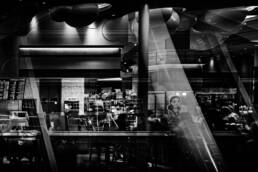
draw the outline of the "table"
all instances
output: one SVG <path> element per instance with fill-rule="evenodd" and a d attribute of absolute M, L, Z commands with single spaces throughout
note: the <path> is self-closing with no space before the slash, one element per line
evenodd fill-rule
<path fill-rule="evenodd" d="M 4 132 L 0 133 L 0 162 L 4 165 L 12 164 L 12 167 L 16 165 L 21 164 L 26 161 L 27 164 L 32 164 L 39 163 L 41 160 L 43 153 L 43 149 L 40 138 L 40 132 L 36 130 L 22 130 L 18 131 L 10 130 L 12 131 Z M 2 160 L 5 159 L 5 162 Z"/>

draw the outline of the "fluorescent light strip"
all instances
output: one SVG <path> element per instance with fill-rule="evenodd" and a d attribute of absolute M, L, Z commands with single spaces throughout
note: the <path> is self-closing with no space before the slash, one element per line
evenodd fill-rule
<path fill-rule="evenodd" d="M 97 81 L 122 81 L 122 78 L 103 78 L 101 79 L 97 79 Z"/>
<path fill-rule="evenodd" d="M 149 71 L 153 71 L 161 69 L 172 69 L 187 68 L 198 68 L 203 66 L 206 64 L 162 64 L 160 65 L 153 65 L 149 66 Z"/>
<path fill-rule="evenodd" d="M 120 48 L 110 47 L 99 47 L 101 48 L 93 47 L 20 47 L 20 51 L 23 53 L 36 54 L 41 53 L 54 55 L 57 54 L 63 54 L 70 55 L 68 54 L 74 55 L 79 54 L 88 55 L 86 54 L 93 55 L 112 54 L 114 54 L 120 53 Z"/>

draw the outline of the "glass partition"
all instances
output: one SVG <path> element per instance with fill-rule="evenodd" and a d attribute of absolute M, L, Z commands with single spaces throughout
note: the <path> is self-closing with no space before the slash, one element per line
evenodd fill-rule
<path fill-rule="evenodd" d="M 141 52 L 142 47 L 139 36 L 140 24 L 142 17 L 137 11 L 120 17 L 113 16 L 107 19 L 101 19 L 86 27 L 78 29 L 72 27 L 65 23 L 53 22 L 48 14 L 38 19 L 38 29 L 42 32 L 33 31 L 20 39 L 22 44 L 19 49 L 19 78 L 0 78 L 0 170 L 16 170 L 22 168 L 26 170 L 53 171 L 65 171 L 72 169 L 78 171 L 94 170 L 117 171 L 169 171 L 184 172 L 195 171 L 208 172 L 241 171 L 254 165 L 252 157 L 257 149 L 256 119 L 257 99 L 257 46 L 240 29 L 247 30 L 256 26 L 257 19 L 247 19 L 240 11 L 245 7 L 198 11 L 188 11 L 183 8 L 169 8 L 149 9 L 150 20 L 147 52 Z M 54 37 L 50 27 L 62 32 Z M 47 36 L 56 46 L 47 43 L 43 36 Z M 139 71 L 144 71 L 146 78 L 143 78 Z M 37 40 L 45 46 L 39 44 L 33 45 Z M 138 88 L 145 84 L 146 88 Z"/>

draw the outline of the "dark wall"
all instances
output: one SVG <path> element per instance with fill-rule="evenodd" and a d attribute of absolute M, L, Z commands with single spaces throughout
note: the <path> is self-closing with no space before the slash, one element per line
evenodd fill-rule
<path fill-rule="evenodd" d="M 53 79 L 49 80 L 45 79 L 40 79 L 39 88 L 40 93 L 40 97 L 42 105 L 43 111 L 47 113 L 56 112 L 60 112 L 61 110 L 61 80 L 59 79 Z"/>

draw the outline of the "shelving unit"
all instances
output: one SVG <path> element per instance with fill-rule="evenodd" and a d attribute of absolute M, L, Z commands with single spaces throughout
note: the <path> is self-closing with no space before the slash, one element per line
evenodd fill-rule
<path fill-rule="evenodd" d="M 0 136 L 2 147 L 0 147 L 1 156 L 0 157 L 0 167 L 4 167 L 4 169 L 8 169 L 8 171 L 15 166 L 18 168 L 28 166 L 26 169 L 30 167 L 34 167 L 35 164 L 41 164 L 34 170 L 38 171 L 45 170 L 45 168 L 40 168 L 46 165 L 45 163 L 47 159 L 44 151 L 48 148 L 44 145 L 45 141 L 42 136 L 42 127 L 39 122 L 39 117 L 37 113 L 36 99 L 24 99 L 25 87 L 26 78 L 0 78 L 0 108 L 2 114 L 6 114 L 6 119 L 4 120 L 9 120 L 8 123 L 7 129 L 3 130 L 1 128 Z M 19 115 L 15 118 L 11 118 L 9 114 L 14 114 L 13 113 L 22 114 L 24 113 L 28 115 L 21 119 Z M 23 123 L 25 123 L 28 122 L 25 127 Z M 15 127 L 17 126 L 23 126 L 21 127 Z"/>
<path fill-rule="evenodd" d="M 217 91 L 219 90 L 211 91 L 203 91 L 197 92 L 195 93 L 197 100 L 200 104 L 213 104 L 219 101 L 222 103 L 227 104 L 231 104 L 233 102 L 237 102 L 237 93 L 236 89 L 229 89 L 231 90 Z"/>
<path fill-rule="evenodd" d="M 64 101 L 64 104 L 65 108 L 64 111 L 67 112 L 72 112 L 74 114 L 78 114 L 79 112 L 79 101 Z M 70 107 L 68 109 L 66 107 Z"/>
<path fill-rule="evenodd" d="M 35 116 L 36 114 L 36 100 L 34 99 L 23 99 L 22 102 L 22 109 L 23 111 L 27 111 L 30 117 L 31 116 Z"/>
<path fill-rule="evenodd" d="M 25 87 L 26 78 L 4 78 L 4 79 L 0 79 L 0 108 L 2 112 L 3 113 L 4 113 L 8 116 L 13 111 L 26 111 L 27 114 L 28 112 L 29 117 L 28 122 L 29 120 L 29 129 L 35 130 L 33 129 L 39 130 L 40 126 L 39 125 L 38 119 L 35 99 L 24 99 Z"/>
<path fill-rule="evenodd" d="M 25 82 L 26 81 L 25 78 L 19 78 L 15 79 L 0 79 L 0 100 L 22 100 L 24 98 Z"/>

